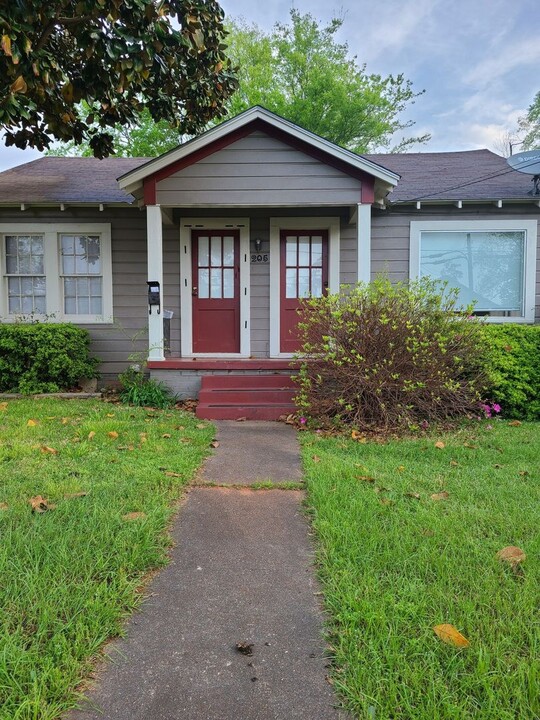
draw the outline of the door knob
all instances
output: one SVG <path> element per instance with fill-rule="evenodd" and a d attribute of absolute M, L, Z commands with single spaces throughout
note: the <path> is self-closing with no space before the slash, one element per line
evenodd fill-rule
<path fill-rule="evenodd" d="M 192 287 L 192 296 L 197 296 L 198 292 L 198 288 L 196 287 Z"/>

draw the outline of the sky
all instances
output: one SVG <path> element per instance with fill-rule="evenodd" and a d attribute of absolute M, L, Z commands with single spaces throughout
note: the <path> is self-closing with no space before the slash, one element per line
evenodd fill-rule
<path fill-rule="evenodd" d="M 412 150 L 430 152 L 488 148 L 500 153 L 505 134 L 517 128 L 517 119 L 525 114 L 540 86 L 540 7 L 537 0 L 383 0 L 308 0 L 265 0 L 261 3 L 250 0 L 220 0 L 227 16 L 239 17 L 269 30 L 275 22 L 287 22 L 291 6 L 303 13 L 308 12 L 324 24 L 334 17 L 343 17 L 344 22 L 337 39 L 348 44 L 351 56 L 355 55 L 359 64 L 366 64 L 366 72 L 384 76 L 402 74 L 413 83 L 415 91 L 425 91 L 401 116 L 402 120 L 413 120 L 415 124 L 408 132 L 411 136 L 431 132 L 431 141 Z M 21 151 L 0 145 L 0 170 L 34 159 L 40 155 L 33 150 Z"/>

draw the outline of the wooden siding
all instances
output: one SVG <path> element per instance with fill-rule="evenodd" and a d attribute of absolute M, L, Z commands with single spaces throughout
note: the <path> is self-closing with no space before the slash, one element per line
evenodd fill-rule
<path fill-rule="evenodd" d="M 360 203 L 361 182 L 261 132 L 256 132 L 211 155 L 157 183 L 157 202 L 164 205 L 191 207 L 199 207 L 207 205 L 222 206 L 257 206 L 274 207 L 299 205 L 306 206 L 342 205 Z"/>
<path fill-rule="evenodd" d="M 466 205 L 461 209 L 446 205 L 443 213 L 440 208 L 424 205 L 419 211 L 406 207 L 380 211 L 374 210 L 372 218 L 372 278 L 378 273 L 384 273 L 393 281 L 407 280 L 409 276 L 409 252 L 410 222 L 414 221 L 483 220 L 512 220 L 517 218 L 538 220 L 536 284 L 536 299 L 535 322 L 540 322 L 540 209 L 531 205 L 514 205 L 506 204 L 500 209 L 487 210 L 485 205 Z"/>

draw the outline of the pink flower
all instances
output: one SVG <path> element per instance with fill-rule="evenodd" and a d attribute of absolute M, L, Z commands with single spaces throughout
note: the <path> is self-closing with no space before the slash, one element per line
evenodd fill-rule
<path fill-rule="evenodd" d="M 492 409 L 495 413 L 499 413 L 501 412 L 501 408 L 499 404 L 495 403 L 492 404 Z"/>
<path fill-rule="evenodd" d="M 305 417 L 300 417 L 299 420 L 300 424 L 305 424 L 307 421 Z"/>

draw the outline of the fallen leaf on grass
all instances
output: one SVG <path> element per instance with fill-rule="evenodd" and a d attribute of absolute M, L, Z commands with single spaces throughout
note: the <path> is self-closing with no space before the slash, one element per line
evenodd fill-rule
<path fill-rule="evenodd" d="M 61 419 L 61 424 L 64 425 L 68 424 L 69 420 L 69 418 L 65 417 Z"/>
<path fill-rule="evenodd" d="M 116 439 L 119 437 L 119 433 L 115 431 L 112 431 L 108 432 L 108 437 L 112 439 Z"/>
<path fill-rule="evenodd" d="M 88 493 L 85 491 L 79 491 L 81 492 L 68 493 L 64 495 L 64 499 L 73 499 L 87 496 Z"/>
<path fill-rule="evenodd" d="M 388 491 L 388 488 L 376 486 L 375 485 L 374 490 L 377 493 L 383 493 Z"/>
<path fill-rule="evenodd" d="M 212 441 L 210 444 L 210 446 L 214 448 L 218 448 L 220 444 L 219 441 Z"/>
<path fill-rule="evenodd" d="M 431 494 L 430 498 L 435 501 L 439 501 L 449 499 L 450 495 L 447 491 L 442 491 L 442 492 Z"/>
<path fill-rule="evenodd" d="M 58 454 L 58 450 L 54 448 L 47 446 L 42 446 L 40 449 L 42 453 L 47 454 L 51 454 L 55 455 Z"/>
<path fill-rule="evenodd" d="M 434 536 L 434 531 L 430 529 L 426 528 L 425 528 L 420 531 L 422 535 L 426 537 L 430 537 Z"/>
<path fill-rule="evenodd" d="M 147 517 L 146 513 L 142 512 L 131 512 L 129 513 L 128 513 L 123 516 L 123 520 L 128 521 L 143 519 Z"/>
<path fill-rule="evenodd" d="M 358 480 L 371 483 L 375 482 L 375 478 L 367 475 L 357 475 L 356 478 Z"/>
<path fill-rule="evenodd" d="M 445 443 L 441 441 L 436 441 L 434 445 L 437 449 L 444 449 L 445 447 Z"/>
<path fill-rule="evenodd" d="M 444 643 L 458 647 L 469 647 L 470 643 L 452 624 L 442 624 L 433 627 L 433 629 L 436 634 Z"/>
<path fill-rule="evenodd" d="M 147 434 L 146 432 L 142 432 L 139 434 L 140 440 L 140 442 L 143 443 L 147 442 Z"/>
<path fill-rule="evenodd" d="M 502 465 L 500 464 L 496 464 L 492 467 L 494 467 L 494 469 L 501 469 L 502 467 Z"/>
<path fill-rule="evenodd" d="M 507 563 L 513 567 L 525 560 L 526 556 L 525 552 L 520 548 L 516 546 L 507 546 L 499 551 L 497 554 L 497 558 L 502 561 Z"/>
<path fill-rule="evenodd" d="M 179 425 L 174 427 L 175 430 L 183 431 L 185 428 L 185 426 Z"/>
<path fill-rule="evenodd" d="M 6 402 L 1 402 L 0 405 L 0 411 L 4 411 L 7 410 L 8 406 L 8 403 Z"/>
<path fill-rule="evenodd" d="M 312 460 L 314 463 L 318 463 L 322 460 L 321 459 L 319 456 L 315 455 L 312 456 Z"/>
<path fill-rule="evenodd" d="M 529 476 L 529 472 L 525 470 L 521 471 L 520 470 L 518 474 L 523 477 Z"/>
<path fill-rule="evenodd" d="M 513 427 L 517 427 L 522 425 L 522 422 L 518 420 L 513 420 L 509 422 L 508 425 Z"/>
<path fill-rule="evenodd" d="M 192 441 L 192 439 L 187 437 L 182 437 L 180 441 L 185 444 L 190 444 Z"/>
<path fill-rule="evenodd" d="M 7 503 L 3 502 L 0 502 L 0 510 L 4 510 L 8 509 L 8 507 Z"/>
<path fill-rule="evenodd" d="M 169 439 L 171 438 L 171 434 L 167 433 L 163 433 L 165 434 L 162 434 L 162 438 L 165 439 Z"/>
<path fill-rule="evenodd" d="M 474 445 L 469 443 L 465 443 L 464 442 L 463 447 L 470 449 L 477 449 L 477 446 Z"/>
<path fill-rule="evenodd" d="M 198 429 L 204 429 L 208 426 L 207 425 L 203 423 L 200 423 L 196 425 L 197 430 Z"/>
<path fill-rule="evenodd" d="M 172 471 L 166 471 L 164 472 L 165 476 L 170 477 L 183 478 L 183 474 L 174 472 Z"/>
<path fill-rule="evenodd" d="M 382 498 L 378 501 L 383 505 L 393 505 L 394 503 L 394 501 L 390 499 L 386 498 Z"/>
<path fill-rule="evenodd" d="M 95 431 L 91 431 L 88 435 L 88 440 L 92 440 L 95 436 Z"/>
<path fill-rule="evenodd" d="M 412 498 L 419 500 L 420 500 L 421 497 L 419 493 L 412 492 L 408 492 L 404 494 L 406 495 L 404 496 Z"/>
<path fill-rule="evenodd" d="M 457 461 L 453 460 L 452 461 L 451 459 L 450 464 L 452 467 L 456 467 L 460 465 L 459 464 Z"/>
<path fill-rule="evenodd" d="M 114 413 L 108 413 L 107 412 L 106 417 L 111 418 L 115 417 Z"/>
<path fill-rule="evenodd" d="M 43 513 L 47 511 L 55 509 L 56 505 L 52 504 L 47 500 L 40 495 L 28 499 L 28 501 L 31 506 L 33 512 L 39 513 Z"/>
<path fill-rule="evenodd" d="M 33 427 L 37 426 L 38 422 L 36 420 L 30 419 L 27 422 L 27 427 Z"/>
<path fill-rule="evenodd" d="M 400 473 L 404 471 L 405 470 L 405 466 L 403 465 L 401 465 L 397 467 L 397 472 L 401 472 Z"/>

